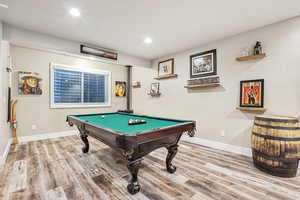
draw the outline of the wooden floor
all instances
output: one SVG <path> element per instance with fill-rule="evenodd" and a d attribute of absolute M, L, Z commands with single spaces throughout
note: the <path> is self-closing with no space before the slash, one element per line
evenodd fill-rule
<path fill-rule="evenodd" d="M 267 200 L 278 199 L 283 200 L 300 199 L 300 176 L 290 179 L 274 177 L 263 173 L 254 168 L 250 158 L 183 142 L 180 143 L 179 152 L 173 161 L 178 171 L 174 174 L 166 173 L 165 166 L 166 149 L 158 149 L 145 158 L 139 174 L 140 182 L 142 188 L 141 192 L 133 196 L 128 194 L 126 189 L 128 174 L 124 160 L 114 151 L 100 142 L 90 139 L 90 154 L 81 154 L 82 143 L 76 135 L 62 138 L 32 142 L 11 147 L 7 162 L 0 170 L 0 199 L 5 199 L 17 200 L 21 199 L 32 200 L 38 199 L 55 200 L 78 199 L 82 200 L 101 199 L 147 199 L 159 200 L 176 199 L 184 200 L 227 199 L 254 199 Z"/>

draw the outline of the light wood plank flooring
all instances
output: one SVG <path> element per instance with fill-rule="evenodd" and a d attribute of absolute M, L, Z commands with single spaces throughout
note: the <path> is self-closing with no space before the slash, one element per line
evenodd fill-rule
<path fill-rule="evenodd" d="M 128 174 L 125 162 L 115 151 L 102 143 L 90 138 L 90 151 L 87 155 L 81 153 L 82 142 L 76 135 L 62 138 L 46 140 L 11 146 L 6 165 L 0 167 L 0 200 L 24 200 L 61 200 L 72 199 L 81 200 L 104 199 L 131 200 L 149 199 L 158 200 L 183 200 L 240 199 L 238 200 L 249 199 L 271 200 L 275 199 L 286 200 L 300 200 L 300 176 L 288 179 L 270 176 L 254 168 L 252 163 L 251 158 L 184 142 L 180 143 L 179 152 L 173 162 L 177 167 L 177 172 L 173 174 L 166 173 L 165 166 L 166 149 L 159 149 L 145 157 L 139 176 L 140 183 L 142 187 L 141 192 L 133 196 L 128 193 L 126 188 L 127 184 Z"/>

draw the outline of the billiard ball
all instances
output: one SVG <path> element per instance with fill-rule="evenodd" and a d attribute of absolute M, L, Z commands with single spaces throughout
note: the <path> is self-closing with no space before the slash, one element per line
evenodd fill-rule
<path fill-rule="evenodd" d="M 105 115 L 100 116 L 103 118 L 105 118 Z"/>

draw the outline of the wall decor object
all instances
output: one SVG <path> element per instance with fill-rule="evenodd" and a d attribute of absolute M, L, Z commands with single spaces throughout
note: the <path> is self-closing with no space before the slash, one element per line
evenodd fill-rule
<path fill-rule="evenodd" d="M 237 61 L 246 61 L 250 60 L 261 59 L 267 56 L 266 55 L 265 53 L 262 54 L 249 56 L 241 57 L 236 58 Z"/>
<path fill-rule="evenodd" d="M 251 80 L 241 81 L 240 84 L 240 107 L 264 108 L 264 79 L 259 79 L 257 80 Z"/>
<path fill-rule="evenodd" d="M 253 55 L 259 55 L 263 53 L 262 48 L 261 42 L 259 41 L 257 41 L 255 46 L 254 47 L 254 51 Z"/>
<path fill-rule="evenodd" d="M 266 57 L 266 55 L 263 51 L 262 47 L 261 42 L 257 41 L 256 44 L 253 49 L 252 48 L 250 52 L 249 49 L 249 48 L 244 49 L 241 53 L 241 57 L 236 58 L 237 61 L 245 61 L 257 59 L 261 59 L 265 57 Z"/>
<path fill-rule="evenodd" d="M 177 77 L 177 74 L 174 74 L 174 58 L 166 60 L 165 60 L 158 63 L 158 77 L 157 77 L 154 79 L 161 80 L 159 79 L 173 78 Z"/>
<path fill-rule="evenodd" d="M 150 92 L 153 93 L 159 93 L 160 85 L 159 83 L 152 83 L 151 85 Z"/>
<path fill-rule="evenodd" d="M 268 110 L 266 108 L 252 107 L 236 107 L 237 110 L 251 112 L 264 112 Z"/>
<path fill-rule="evenodd" d="M 220 85 L 220 77 L 218 76 L 210 76 L 212 77 L 207 77 L 195 79 L 192 79 L 187 81 L 187 85 L 183 87 L 190 89 L 193 89 L 207 87 L 216 87 Z"/>
<path fill-rule="evenodd" d="M 117 60 L 118 58 L 118 54 L 115 52 L 107 50 L 103 48 L 97 47 L 93 47 L 85 45 L 80 45 L 80 53 L 94 56 L 99 57 L 100 57 L 113 60 Z"/>
<path fill-rule="evenodd" d="M 125 97 L 126 95 L 126 82 L 120 81 L 116 81 L 115 84 L 115 95 L 118 97 Z"/>
<path fill-rule="evenodd" d="M 42 94 L 41 83 L 42 79 L 40 78 L 38 73 L 32 72 L 27 72 L 19 71 L 18 74 L 18 94 L 21 95 L 40 95 Z"/>
<path fill-rule="evenodd" d="M 141 86 L 141 82 L 139 81 L 133 81 L 132 83 L 132 87 L 135 88 L 140 88 Z"/>
<path fill-rule="evenodd" d="M 195 79 L 188 80 L 187 83 L 189 85 L 196 85 L 203 84 L 216 83 L 220 83 L 220 77 L 218 76 L 213 76 L 215 77 L 210 77 Z"/>
<path fill-rule="evenodd" d="M 16 109 L 18 100 L 11 100 L 10 105 L 11 103 L 11 111 L 10 111 L 11 113 L 10 126 L 12 130 L 12 143 L 14 144 L 18 144 L 19 142 L 17 135 L 17 114 Z"/>
<path fill-rule="evenodd" d="M 12 82 L 12 78 L 13 70 L 11 66 L 10 66 L 6 68 L 8 75 L 8 83 L 7 98 L 7 122 L 10 122 L 11 120 L 11 99 L 12 101 L 11 94 Z"/>
<path fill-rule="evenodd" d="M 148 95 L 155 96 L 160 96 L 161 92 L 160 94 L 160 83 L 151 83 L 150 89 L 150 93 L 148 93 Z"/>
<path fill-rule="evenodd" d="M 215 49 L 213 50 L 212 50 L 196 54 L 190 56 L 190 78 L 194 78 L 210 76 L 218 74 L 217 73 L 217 50 Z"/>
<path fill-rule="evenodd" d="M 248 47 L 246 48 L 245 48 L 241 51 L 240 56 L 243 57 L 249 56 L 252 55 L 252 49 L 251 52 L 249 47 Z"/>

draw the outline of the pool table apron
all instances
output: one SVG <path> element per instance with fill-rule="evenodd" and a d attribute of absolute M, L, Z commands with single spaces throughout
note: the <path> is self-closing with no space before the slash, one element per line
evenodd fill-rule
<path fill-rule="evenodd" d="M 88 135 L 98 140 L 111 147 L 119 152 L 123 155 L 125 154 L 132 153 L 132 158 L 135 159 L 142 157 L 146 155 L 152 151 L 158 148 L 171 146 L 177 144 L 180 138 L 183 133 L 191 130 L 194 128 L 191 124 L 187 124 L 179 128 L 177 127 L 172 128 L 168 129 L 157 129 L 157 132 L 146 133 L 139 135 L 125 135 L 111 132 L 103 128 L 96 127 L 92 125 L 86 124 L 83 125 L 82 122 L 78 122 L 71 120 L 78 128 L 81 135 Z"/>

